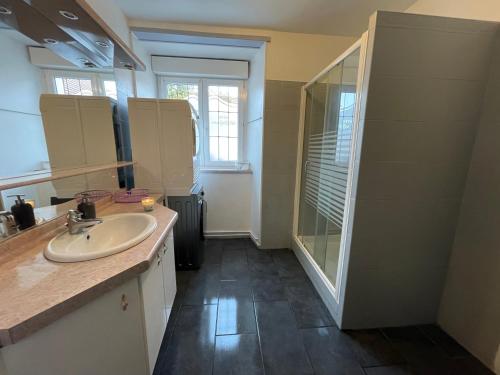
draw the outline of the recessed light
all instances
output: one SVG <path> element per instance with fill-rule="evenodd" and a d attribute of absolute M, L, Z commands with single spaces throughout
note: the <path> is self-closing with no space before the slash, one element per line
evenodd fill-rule
<path fill-rule="evenodd" d="M 124 66 L 124 68 L 131 70 L 133 69 L 133 65 L 129 63 L 126 63 L 122 66 Z"/>
<path fill-rule="evenodd" d="M 83 63 L 88 63 L 89 61 L 88 59 L 81 57 L 77 59 Z"/>
<path fill-rule="evenodd" d="M 5 15 L 11 15 L 12 13 L 13 12 L 9 9 L 3 6 L 0 6 L 0 14 Z"/>
<path fill-rule="evenodd" d="M 48 44 L 57 44 L 58 42 L 57 40 L 50 38 L 44 38 L 43 41 Z"/>
<path fill-rule="evenodd" d="M 77 15 L 71 12 L 63 10 L 60 10 L 59 13 L 62 16 L 70 20 L 77 20 L 80 18 Z"/>
<path fill-rule="evenodd" d="M 109 48 L 110 46 L 111 45 L 106 42 L 102 41 L 96 41 L 95 43 L 99 46 L 103 48 Z"/>

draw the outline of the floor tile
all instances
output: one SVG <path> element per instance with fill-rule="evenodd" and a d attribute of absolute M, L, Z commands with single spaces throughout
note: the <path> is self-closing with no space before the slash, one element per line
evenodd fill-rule
<path fill-rule="evenodd" d="M 250 239 L 246 238 L 248 239 L 231 239 L 223 240 L 223 242 L 222 242 L 224 250 L 232 250 L 245 249 L 254 247 L 253 243 Z"/>
<path fill-rule="evenodd" d="M 470 356 L 470 353 L 453 339 L 452 337 L 445 333 L 442 329 L 435 325 L 426 325 L 418 327 L 421 332 L 429 339 L 438 346 L 446 352 L 449 356 L 454 358 Z"/>
<path fill-rule="evenodd" d="M 192 282 L 186 290 L 183 299 L 183 304 L 188 305 L 210 305 L 217 304 L 219 297 L 219 291 L 220 281 L 216 279 L 199 279 L 194 282 Z"/>
<path fill-rule="evenodd" d="M 256 326 L 254 305 L 252 295 L 251 286 L 232 281 L 222 281 L 219 298 L 219 304 L 217 316 L 217 335 L 230 335 L 244 333 L 256 333 Z"/>
<path fill-rule="evenodd" d="M 427 371 L 429 375 L 442 373 L 445 374 L 450 365 L 450 359 L 443 350 L 431 341 L 416 327 L 401 327 L 397 328 L 386 328 L 381 331 L 388 337 L 395 349 L 400 353 L 407 363 L 414 371 L 423 372 Z"/>
<path fill-rule="evenodd" d="M 358 361 L 363 366 L 399 365 L 405 362 L 404 358 L 396 351 L 392 345 L 379 330 L 374 329 L 370 330 L 342 331 L 342 336 L 346 338 L 345 343 L 354 354 Z"/>
<path fill-rule="evenodd" d="M 396 366 L 384 366 L 378 367 L 364 368 L 366 375 L 414 375 L 415 373 L 410 370 L 407 366 L 403 365 L 400 365 Z"/>
<path fill-rule="evenodd" d="M 320 299 L 314 296 L 297 298 L 287 292 L 287 296 L 295 316 L 297 324 L 299 328 L 311 328 L 318 327 L 333 326 L 334 322 L 329 312 L 326 307 Z"/>
<path fill-rule="evenodd" d="M 258 337 L 256 334 L 246 334 L 244 335 L 235 335 L 217 336 L 216 339 L 213 375 L 225 375 L 229 374 L 248 375 L 259 375 L 264 374 L 263 366 Z"/>
<path fill-rule="evenodd" d="M 209 263 L 220 264 L 222 261 L 222 256 L 223 250 L 221 246 L 212 246 L 214 247 L 209 247 L 204 249 L 204 264 L 211 264 Z"/>
<path fill-rule="evenodd" d="M 277 273 L 276 267 L 274 263 L 256 262 L 250 262 L 248 266 L 248 268 L 250 272 L 254 278 L 257 278 L 265 276 L 278 276 L 278 271 Z"/>
<path fill-rule="evenodd" d="M 220 280 L 232 280 L 242 282 L 250 283 L 251 278 L 247 263 L 239 262 L 223 262 L 221 265 L 221 271 Z"/>
<path fill-rule="evenodd" d="M 259 278 L 254 278 L 252 281 L 252 288 L 254 301 L 272 301 L 287 300 L 286 292 L 281 280 L 278 276 L 263 276 Z"/>
<path fill-rule="evenodd" d="M 234 250 L 224 250 L 222 254 L 222 261 L 225 262 L 240 262 L 247 263 L 247 253 L 245 249 L 236 249 Z"/>
<path fill-rule="evenodd" d="M 339 346 L 338 340 L 335 340 L 336 328 L 318 328 L 316 329 L 309 329 L 301 330 L 304 344 L 314 369 L 315 374 L 320 375 L 328 375 L 332 374 L 347 375 L 363 375 L 364 373 L 359 363 L 354 359 L 354 355 L 348 351 L 345 347 Z"/>
<path fill-rule="evenodd" d="M 314 374 L 306 352 L 304 346 L 300 333 L 297 328 L 291 309 L 288 302 L 282 301 L 276 302 L 258 302 L 255 304 L 256 308 L 257 321 L 260 338 L 265 371 L 267 375 L 284 374 L 288 375 L 297 374 Z"/>
<path fill-rule="evenodd" d="M 269 254 L 269 251 L 255 250 L 248 250 L 247 248 L 247 256 L 249 264 L 252 263 L 274 263 L 273 258 L 271 254 Z"/>
<path fill-rule="evenodd" d="M 217 306 L 198 306 L 182 307 L 172 336 L 166 350 L 164 362 L 159 372 L 161 374 L 211 374 L 213 362 L 213 355 L 215 340 L 215 330 Z"/>
<path fill-rule="evenodd" d="M 469 354 L 469 357 L 456 358 L 452 360 L 451 367 L 451 373 L 454 375 L 494 375 L 494 372 L 489 369 L 484 365 L 476 358 Z"/>

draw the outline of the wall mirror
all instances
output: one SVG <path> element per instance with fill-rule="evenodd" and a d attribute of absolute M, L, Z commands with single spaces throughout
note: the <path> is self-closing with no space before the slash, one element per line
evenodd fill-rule
<path fill-rule="evenodd" d="M 81 69 L 56 55 L 14 29 L 0 23 L 0 47 L 5 51 L 0 62 L 0 141 L 2 152 L 0 163 L 0 180 L 13 176 L 32 175 L 49 171 L 59 171 L 78 167 L 112 164 L 125 159 L 120 121 L 116 115 L 116 85 L 113 70 Z M 78 176 L 0 191 L 0 211 L 9 211 L 15 200 L 15 195 L 22 194 L 26 200 L 30 200 L 39 212 L 40 221 L 46 221 L 60 214 L 59 210 L 50 207 L 72 198 L 81 191 L 96 189 L 115 190 L 126 186 L 122 168 L 116 168 Z M 42 212 L 43 207 L 49 207 Z"/>

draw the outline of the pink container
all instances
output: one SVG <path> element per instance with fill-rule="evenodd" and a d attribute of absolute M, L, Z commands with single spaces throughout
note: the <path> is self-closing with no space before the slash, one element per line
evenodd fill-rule
<path fill-rule="evenodd" d="M 149 196 L 148 191 L 148 189 L 132 189 L 128 191 L 119 191 L 115 193 L 114 197 L 114 201 L 117 203 L 134 203 L 141 202 L 142 199 Z"/>

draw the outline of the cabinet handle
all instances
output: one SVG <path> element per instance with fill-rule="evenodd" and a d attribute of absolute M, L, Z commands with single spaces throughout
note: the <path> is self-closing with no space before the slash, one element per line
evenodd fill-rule
<path fill-rule="evenodd" d="M 129 302 L 128 304 L 127 296 L 124 293 L 121 298 L 121 307 L 123 311 L 126 311 L 128 307 Z"/>
<path fill-rule="evenodd" d="M 157 265 L 160 265 L 161 261 L 161 256 L 159 251 L 157 254 Z"/>

